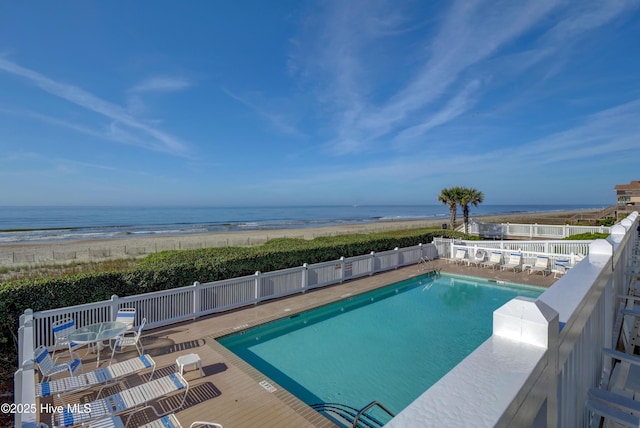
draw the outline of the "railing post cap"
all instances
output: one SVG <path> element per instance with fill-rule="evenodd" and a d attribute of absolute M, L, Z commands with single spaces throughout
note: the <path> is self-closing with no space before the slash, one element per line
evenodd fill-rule
<path fill-rule="evenodd" d="M 372 251 L 371 250 L 370 255 L 375 255 L 375 253 L 376 252 Z"/>
<path fill-rule="evenodd" d="M 26 310 L 25 308 L 24 314 L 27 315 L 31 315 L 33 314 L 33 310 L 31 308 L 27 308 Z"/>
<path fill-rule="evenodd" d="M 516 297 L 506 303 L 495 311 L 493 317 L 493 334 L 502 337 L 508 338 L 516 341 L 547 348 L 553 345 L 557 338 L 557 333 L 559 330 L 559 313 L 542 301 L 525 297 Z"/>
<path fill-rule="evenodd" d="M 256 276 L 260 275 L 260 271 L 257 271 L 253 274 Z"/>
<path fill-rule="evenodd" d="M 303 267 L 306 269 L 308 267 L 308 263 L 304 262 L 306 263 L 303 263 Z"/>
<path fill-rule="evenodd" d="M 625 218 L 619 223 L 627 230 L 629 230 L 631 227 L 633 223 L 629 218 Z M 614 226 L 615 228 L 615 225 Z"/>
<path fill-rule="evenodd" d="M 200 282 L 196 281 L 193 283 L 193 286 L 199 286 L 200 284 Z"/>
<path fill-rule="evenodd" d="M 629 223 L 629 227 L 626 227 L 622 224 L 615 225 L 611 227 L 610 232 L 610 237 L 612 241 L 616 243 L 620 243 L 624 237 L 627 231 L 630 227 L 632 223 Z"/>
<path fill-rule="evenodd" d="M 111 300 L 114 301 L 118 299 L 119 298 L 118 296 L 114 294 L 114 295 L 111 296 Z"/>

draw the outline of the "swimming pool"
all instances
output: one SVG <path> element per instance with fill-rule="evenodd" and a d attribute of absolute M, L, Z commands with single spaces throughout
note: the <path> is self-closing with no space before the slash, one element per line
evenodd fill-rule
<path fill-rule="evenodd" d="M 443 274 L 439 276 L 422 276 L 396 283 L 386 287 L 218 339 L 221 344 L 309 405 L 320 403 L 338 403 L 359 409 L 375 399 L 397 414 L 468 355 L 491 335 L 493 311 L 516 296 L 536 297 L 542 293 L 542 288 L 506 283 L 500 284 L 483 279 Z"/>

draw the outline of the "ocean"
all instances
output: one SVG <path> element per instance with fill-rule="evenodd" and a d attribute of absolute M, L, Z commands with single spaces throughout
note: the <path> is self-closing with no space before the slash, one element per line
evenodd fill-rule
<path fill-rule="evenodd" d="M 30 243 L 73 240 L 104 239 L 139 236 L 180 235 L 185 234 L 302 228 L 349 224 L 363 224 L 382 221 L 419 220 L 437 220 L 448 221 L 449 213 L 445 205 L 372 205 L 368 206 L 290 206 L 248 207 L 102 207 L 90 206 L 68 207 L 24 207 L 10 206 L 0 207 L 0 243 Z M 518 213 L 543 212 L 601 208 L 595 205 L 481 205 L 471 208 L 471 216 Z"/>

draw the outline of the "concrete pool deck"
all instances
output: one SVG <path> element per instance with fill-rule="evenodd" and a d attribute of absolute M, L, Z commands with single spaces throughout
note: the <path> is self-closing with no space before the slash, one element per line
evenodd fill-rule
<path fill-rule="evenodd" d="M 267 378 L 216 342 L 215 338 L 239 331 L 266 322 L 372 290 L 425 273 L 424 265 L 415 265 L 375 275 L 244 308 L 152 330 L 144 331 L 142 340 L 145 350 L 157 363 L 159 376 L 176 371 L 176 358 L 184 354 L 196 353 L 201 357 L 204 376 L 200 377 L 198 369 L 185 372 L 185 377 L 190 383 L 189 393 L 184 406 L 175 413 L 184 427 L 197 420 L 216 422 L 228 427 L 335 427 L 333 423 L 290 394 L 275 382 Z M 450 264 L 442 260 L 434 260 L 428 266 L 450 273 L 494 279 L 508 282 L 547 287 L 557 280 L 551 275 L 519 273 Z M 66 402 L 89 402 L 96 392 L 84 391 L 68 398 Z M 155 419 L 152 411 L 137 413 L 132 422 L 133 426 Z M 169 410 L 175 400 L 168 396 L 155 404 L 165 411 Z M 137 375 L 126 379 L 127 386 L 133 386 L 145 381 Z M 136 356 L 138 352 L 134 350 L 116 356 L 118 361 Z M 91 362 L 96 358 L 90 354 L 88 358 L 82 359 L 87 369 L 93 369 Z M 43 415 L 41 421 L 50 423 L 50 415 Z M 54 405 L 60 405 L 56 398 Z"/>

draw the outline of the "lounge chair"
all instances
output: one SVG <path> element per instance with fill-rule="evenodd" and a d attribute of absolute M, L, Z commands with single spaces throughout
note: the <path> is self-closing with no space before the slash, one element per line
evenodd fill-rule
<path fill-rule="evenodd" d="M 454 256 L 452 259 L 448 259 L 449 262 L 452 262 L 457 264 L 466 262 L 467 250 L 468 249 L 462 248 L 457 248 Z"/>
<path fill-rule="evenodd" d="M 586 403 L 586 407 L 593 412 L 592 427 L 599 427 L 601 422 L 600 419 L 605 418 L 605 424 L 601 426 L 611 426 L 615 424 L 614 426 L 631 427 L 636 427 L 640 426 L 640 418 L 636 415 L 640 414 L 640 402 L 634 400 L 628 397 L 598 389 L 590 389 L 588 393 L 588 398 Z"/>
<path fill-rule="evenodd" d="M 128 389 L 115 394 L 80 405 L 75 406 L 65 403 L 63 412 L 52 414 L 52 427 L 67 427 L 75 425 L 89 425 L 92 420 L 95 428 L 98 423 L 114 420 L 112 417 L 130 410 L 139 411 L 150 407 L 157 416 L 161 416 L 156 409 L 150 402 L 180 391 L 184 391 L 184 395 L 178 405 L 167 413 L 174 411 L 182 407 L 188 393 L 189 384 L 178 372 Z"/>
<path fill-rule="evenodd" d="M 155 371 L 156 365 L 153 359 L 149 355 L 145 355 L 131 359 L 89 372 L 78 375 L 36 384 L 36 397 L 45 397 L 68 392 L 77 392 L 94 386 L 103 384 L 107 386 L 120 379 L 152 367 L 152 369 L 149 379 L 150 381 Z"/>
<path fill-rule="evenodd" d="M 554 263 L 554 267 L 550 270 L 554 274 L 554 278 L 558 278 L 558 276 L 560 276 L 565 275 L 568 270 L 569 259 L 557 259 Z"/>
<path fill-rule="evenodd" d="M 483 249 L 478 249 L 475 253 L 474 258 L 467 261 L 467 265 L 469 265 L 473 264 L 477 266 L 479 266 L 483 263 L 485 262 L 486 257 L 486 253 Z"/>
<path fill-rule="evenodd" d="M 137 428 L 183 428 L 183 426 L 177 418 L 175 414 L 172 413 L 162 417 L 146 424 L 140 426 Z M 123 428 L 129 426 L 128 423 L 131 417 L 130 415 L 125 422 L 119 416 L 115 416 L 110 418 L 98 420 L 90 424 L 88 428 Z M 221 424 L 211 422 L 197 421 L 191 424 L 189 428 L 224 428 Z"/>
<path fill-rule="evenodd" d="M 481 264 L 484 267 L 490 267 L 495 269 L 497 267 L 502 263 L 502 252 L 492 251 L 489 257 L 489 259 Z"/>
<path fill-rule="evenodd" d="M 60 373 L 68 372 L 71 377 L 82 367 L 81 360 L 77 358 L 60 363 L 56 363 L 49 353 L 46 347 L 40 345 L 34 352 L 34 360 L 43 377 L 43 380 L 48 380 L 52 375 Z"/>
<path fill-rule="evenodd" d="M 515 273 L 518 270 L 522 271 L 522 258 L 521 254 L 515 253 L 510 253 L 509 258 L 506 263 L 500 265 L 501 270 L 513 269 Z"/>
<path fill-rule="evenodd" d="M 535 264 L 529 268 L 529 274 L 536 272 L 540 272 L 545 276 L 550 272 L 549 265 L 549 257 L 547 256 L 537 256 L 536 259 Z"/>

